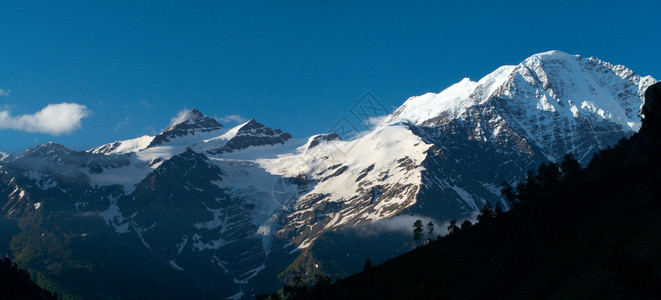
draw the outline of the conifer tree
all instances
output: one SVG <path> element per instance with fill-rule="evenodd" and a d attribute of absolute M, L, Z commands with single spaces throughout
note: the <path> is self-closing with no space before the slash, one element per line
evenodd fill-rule
<path fill-rule="evenodd" d="M 427 225 L 428 233 L 431 238 L 433 236 L 434 228 L 434 223 L 430 220 L 428 224 Z"/>
<path fill-rule="evenodd" d="M 464 230 L 469 228 L 472 227 L 473 224 L 472 223 L 470 220 L 465 220 L 461 225 L 461 230 Z"/>
<path fill-rule="evenodd" d="M 496 206 L 495 211 L 495 215 L 496 217 L 501 216 L 504 212 L 502 207 L 499 202 Z"/>
<path fill-rule="evenodd" d="M 560 166 L 562 173 L 562 180 L 565 182 L 572 182 L 577 181 L 580 175 L 581 167 L 578 161 L 574 158 L 572 153 L 565 155 L 563 160 Z"/>
<path fill-rule="evenodd" d="M 420 246 L 422 242 L 423 236 L 423 225 L 421 220 L 416 220 L 413 225 L 414 229 L 413 234 L 414 232 L 414 239 L 418 244 Z"/>
<path fill-rule="evenodd" d="M 480 223 L 487 222 L 495 218 L 496 214 L 491 204 L 487 201 L 487 202 L 484 206 L 480 211 L 480 213 L 477 218 L 478 222 Z"/>
<path fill-rule="evenodd" d="M 517 198 L 518 196 L 514 190 L 514 188 L 506 181 L 502 182 L 501 194 L 509 204 L 510 208 L 516 205 L 517 203 Z"/>
<path fill-rule="evenodd" d="M 460 229 L 456 224 L 456 219 L 452 219 L 451 221 L 450 219 L 450 224 L 447 228 L 448 230 L 448 234 L 451 235 L 457 233 Z"/>
<path fill-rule="evenodd" d="M 319 290 L 327 287 L 331 285 L 331 280 L 330 276 L 320 273 L 318 273 L 314 275 L 314 283 L 312 287 L 313 290 Z"/>
<path fill-rule="evenodd" d="M 371 261 L 368 257 L 368 259 L 366 259 L 364 266 L 364 270 L 365 272 L 371 269 Z"/>

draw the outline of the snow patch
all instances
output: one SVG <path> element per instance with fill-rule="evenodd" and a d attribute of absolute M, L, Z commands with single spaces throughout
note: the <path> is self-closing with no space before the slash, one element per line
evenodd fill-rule
<path fill-rule="evenodd" d="M 177 265 L 175 261 L 176 260 L 171 260 L 169 261 L 170 265 L 174 268 L 173 269 L 181 271 L 184 271 L 184 269 Z"/>

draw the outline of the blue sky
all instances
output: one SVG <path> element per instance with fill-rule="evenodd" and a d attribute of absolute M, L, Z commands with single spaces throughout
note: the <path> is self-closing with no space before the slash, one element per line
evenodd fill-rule
<path fill-rule="evenodd" d="M 478 79 L 502 65 L 518 63 L 532 54 L 554 49 L 585 56 L 595 56 L 610 62 L 627 66 L 639 74 L 661 78 L 659 1 L 490 1 L 420 2 L 286 1 L 208 1 L 5 1 L 0 6 L 0 113 L 13 118 L 36 113 L 51 104 L 75 103 L 79 109 L 70 118 L 85 116 L 77 126 L 36 130 L 44 133 L 0 129 L 0 151 L 15 153 L 44 142 L 55 141 L 76 149 L 85 149 L 105 143 L 154 133 L 164 129 L 180 109 L 195 108 L 210 116 L 252 118 L 300 137 L 328 131 L 338 120 L 347 115 L 354 103 L 369 91 L 388 109 L 394 109 L 411 96 L 439 91 L 465 77 Z M 222 122 L 226 126 L 235 125 L 236 118 Z"/>

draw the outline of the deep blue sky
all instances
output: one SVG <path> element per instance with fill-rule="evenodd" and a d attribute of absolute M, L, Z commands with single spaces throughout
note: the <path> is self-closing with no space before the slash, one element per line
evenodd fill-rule
<path fill-rule="evenodd" d="M 625 65 L 639 74 L 661 78 L 659 1 L 502 1 L 427 3 L 416 1 L 389 2 L 319 1 L 234 1 L 230 2 L 160 1 L 9 1 L 0 4 L 0 90 L 10 92 L 0 98 L 0 110 L 9 110 L 12 115 L 31 114 L 51 103 L 71 102 L 86 105 L 93 113 L 82 121 L 82 128 L 71 133 L 57 136 L 0 129 L 0 151 L 15 153 L 45 141 L 56 141 L 75 149 L 83 149 L 120 139 L 132 138 L 164 129 L 176 113 L 185 108 L 196 108 L 211 116 L 239 115 L 245 118 L 255 118 L 269 126 L 287 131 L 298 137 L 325 132 L 337 122 L 365 92 L 370 91 L 389 109 L 394 109 L 411 96 L 439 91 L 465 77 L 477 80 L 501 65 L 518 63 L 532 54 L 554 49 L 585 56 L 595 56 L 612 63 Z"/>

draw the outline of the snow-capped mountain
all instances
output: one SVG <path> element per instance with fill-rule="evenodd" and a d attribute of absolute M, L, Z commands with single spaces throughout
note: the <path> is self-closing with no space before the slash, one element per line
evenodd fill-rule
<path fill-rule="evenodd" d="M 584 163 L 597 151 L 640 129 L 640 110 L 645 89 L 656 81 L 652 77 L 642 77 L 623 66 L 555 51 L 534 55 L 515 66 L 503 66 L 476 82 L 466 79 L 440 92 L 412 97 L 368 133 L 353 140 L 344 141 L 336 132 L 298 139 L 278 129 L 273 129 L 253 120 L 228 129 L 195 109 L 180 115 L 160 134 L 107 144 L 81 153 L 50 142 L 17 156 L 0 155 L 0 197 L 4 218 L 18 221 L 20 232 L 46 232 L 65 241 L 93 230 L 111 237 L 114 246 L 131 245 L 174 274 L 185 274 L 193 285 L 204 286 L 202 297 L 249 297 L 279 284 L 274 278 L 286 269 L 305 268 L 351 272 L 360 267 L 341 263 L 350 250 L 340 248 L 324 249 L 324 258 L 316 248 L 318 241 L 328 242 L 329 235 L 347 228 L 362 228 L 368 232 L 374 225 L 412 215 L 440 221 L 468 218 L 488 201 L 502 206 L 499 190 L 500 182 L 522 180 L 526 172 L 543 162 L 556 161 L 569 152 Z M 70 233 L 54 229 L 65 225 L 52 221 L 74 217 L 66 226 Z M 352 245 L 368 246 L 358 238 L 352 237 Z M 343 234 L 330 239 L 350 238 Z"/>

